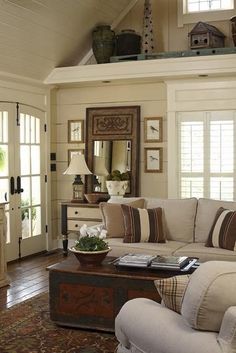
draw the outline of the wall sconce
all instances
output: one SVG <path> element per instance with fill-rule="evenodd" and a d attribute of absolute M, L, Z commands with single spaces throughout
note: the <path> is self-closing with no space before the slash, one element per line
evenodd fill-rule
<path fill-rule="evenodd" d="M 84 185 L 81 179 L 81 175 L 87 175 L 92 174 L 90 170 L 88 168 L 83 154 L 73 154 L 72 158 L 68 167 L 63 174 L 71 175 L 75 175 L 75 178 L 73 184 L 72 183 L 73 189 L 73 200 L 70 201 L 72 202 L 84 202 Z"/>

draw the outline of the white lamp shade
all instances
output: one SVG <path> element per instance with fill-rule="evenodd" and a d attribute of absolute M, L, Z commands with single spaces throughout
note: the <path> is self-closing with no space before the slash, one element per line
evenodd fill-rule
<path fill-rule="evenodd" d="M 72 158 L 68 167 L 63 174 L 74 175 L 87 175 L 92 174 L 90 170 L 89 170 L 85 160 L 84 155 L 80 154 L 74 154 L 72 157 Z"/>
<path fill-rule="evenodd" d="M 95 156 L 94 157 L 94 174 L 98 176 L 107 176 L 109 174 L 105 166 L 105 162 L 103 157 Z"/>

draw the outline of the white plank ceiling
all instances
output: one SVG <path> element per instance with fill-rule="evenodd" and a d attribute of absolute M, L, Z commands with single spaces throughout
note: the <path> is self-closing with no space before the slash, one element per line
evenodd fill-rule
<path fill-rule="evenodd" d="M 4 72 L 43 81 L 54 68 L 56 67 L 77 65 L 90 50 L 92 42 L 92 30 L 99 24 L 113 24 L 121 16 L 126 13 L 132 3 L 136 3 L 132 0 L 0 0 L 0 72 Z"/>

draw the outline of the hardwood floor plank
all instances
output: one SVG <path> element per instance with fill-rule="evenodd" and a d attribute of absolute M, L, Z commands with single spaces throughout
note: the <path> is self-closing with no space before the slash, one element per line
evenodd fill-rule
<path fill-rule="evenodd" d="M 7 273 L 10 280 L 10 285 L 0 288 L 0 311 L 22 302 L 38 294 L 48 291 L 49 284 L 48 281 L 49 274 L 46 268 L 51 265 L 66 260 L 61 249 L 57 251 L 49 252 L 47 253 L 33 256 L 13 262 L 9 263 L 7 267 Z"/>

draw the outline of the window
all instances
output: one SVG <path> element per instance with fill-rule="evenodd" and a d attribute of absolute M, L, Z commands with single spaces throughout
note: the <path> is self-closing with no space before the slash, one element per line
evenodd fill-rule
<path fill-rule="evenodd" d="M 235 15 L 236 0 L 178 0 L 178 26 L 182 28 L 184 24 L 193 24 L 201 21 L 205 22 L 210 21 L 214 21 L 229 20 L 229 18 Z"/>
<path fill-rule="evenodd" d="M 226 10 L 235 8 L 234 7 L 233 0 L 186 0 L 185 3 L 184 13 L 188 13 L 206 11 Z"/>
<path fill-rule="evenodd" d="M 215 199 L 234 200 L 236 195 L 234 193 L 236 179 L 235 172 L 236 167 L 235 163 L 236 136 L 235 132 L 236 122 L 236 112 L 229 111 L 223 112 L 216 112 L 178 113 L 178 159 L 178 178 L 179 196 L 183 198 L 192 197 L 206 197 Z"/>

